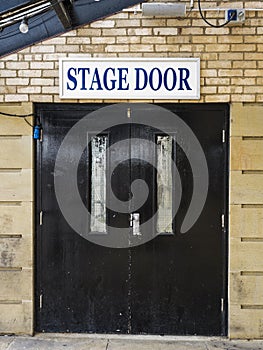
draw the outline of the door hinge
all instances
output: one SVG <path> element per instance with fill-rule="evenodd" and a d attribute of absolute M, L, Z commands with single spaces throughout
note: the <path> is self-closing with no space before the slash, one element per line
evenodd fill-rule
<path fill-rule="evenodd" d="M 221 298 L 221 312 L 224 312 L 224 307 L 225 303 L 224 302 L 224 298 Z"/>
<path fill-rule="evenodd" d="M 225 216 L 223 213 L 221 216 L 221 224 L 222 228 L 225 228 Z"/>
<path fill-rule="evenodd" d="M 39 299 L 39 308 L 42 309 L 43 303 L 43 294 L 40 294 Z"/>
<path fill-rule="evenodd" d="M 42 226 L 43 222 L 43 211 L 40 211 L 39 216 L 39 225 Z"/>
<path fill-rule="evenodd" d="M 225 133 L 226 135 L 224 128 L 222 131 L 222 142 L 225 143 Z"/>

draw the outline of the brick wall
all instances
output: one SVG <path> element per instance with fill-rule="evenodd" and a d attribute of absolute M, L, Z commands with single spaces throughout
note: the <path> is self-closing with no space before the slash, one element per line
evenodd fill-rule
<path fill-rule="evenodd" d="M 240 26 L 229 26 L 217 29 L 207 26 L 200 17 L 198 11 L 193 11 L 187 19 L 142 17 L 141 13 L 124 12 L 70 32 L 59 37 L 51 39 L 6 57 L 0 61 L 0 102 L 24 101 L 41 102 L 59 102 L 58 93 L 58 58 L 77 54 L 81 54 L 87 57 L 201 57 L 201 102 L 263 102 L 263 43 L 262 39 L 263 27 L 263 11 L 247 11 L 245 24 Z M 206 11 L 206 17 L 213 23 L 224 23 L 224 11 Z M 261 6 L 260 2 L 249 2 L 245 5 L 253 8 Z M 244 2 L 236 2 L 237 7 L 242 7 Z M 209 1 L 209 7 L 216 4 Z"/>
<path fill-rule="evenodd" d="M 263 109 L 261 105 L 263 101 L 263 11 L 250 11 L 246 13 L 247 19 L 244 25 L 217 29 L 207 26 L 195 10 L 186 19 L 142 17 L 141 13 L 136 13 L 126 11 L 30 47 L 8 56 L 0 60 L 0 111 L 31 113 L 33 102 L 63 102 L 59 99 L 58 78 L 58 58 L 79 55 L 89 57 L 201 57 L 201 101 L 188 101 L 197 103 L 214 102 L 229 102 L 231 107 L 231 152 L 230 217 L 229 304 L 229 337 L 258 338 L 263 337 L 263 301 L 262 297 L 263 279 L 262 250 L 263 228 Z M 27 244 L 32 248 L 32 206 L 21 217 L 19 212 L 24 213 L 23 205 L 28 206 L 32 202 L 30 181 L 32 173 L 27 172 L 28 188 L 27 197 L 21 197 L 22 185 L 16 188 L 7 181 L 0 183 L 0 233 L 9 244 L 0 249 L 16 254 L 6 234 L 19 233 L 19 227 L 25 227 L 26 234 L 15 238 L 20 242 L 23 254 L 18 254 L 14 263 L 0 267 L 1 278 L 0 293 L 0 309 L 1 313 L 0 332 L 30 333 L 33 329 L 32 312 L 32 253 Z M 20 120 L 10 122 L 7 118 L 0 118 L 0 141 L 7 142 L 6 135 L 19 135 L 23 138 L 19 141 L 15 138 L 9 141 L 9 158 L 5 152 L 0 152 L 0 167 L 4 169 L 0 175 L 6 178 L 6 169 L 11 170 L 19 166 L 14 164 L 12 149 L 16 149 L 18 155 L 25 159 L 19 142 L 32 131 L 22 129 Z M 249 7 L 254 8 L 262 6 L 261 2 L 255 1 L 229 3 L 224 2 L 209 2 L 209 6 Z M 224 12 L 207 11 L 205 14 L 211 22 L 216 23 L 218 16 L 220 23 L 224 21 Z M 6 207 L 10 201 L 9 193 L 16 195 L 22 206 L 13 211 Z M 25 174 L 24 168 L 31 167 L 32 155 L 32 144 L 28 142 L 25 148 L 31 164 L 22 164 L 18 167 Z M 10 214 L 15 226 L 10 227 L 9 233 L 5 231 L 2 216 Z M 16 282 L 25 279 L 28 288 L 15 290 Z M 79 102 L 95 102 L 92 100 L 82 100 Z M 13 172 L 12 176 L 19 176 L 19 173 Z M 75 103 L 79 100 L 66 100 Z"/>

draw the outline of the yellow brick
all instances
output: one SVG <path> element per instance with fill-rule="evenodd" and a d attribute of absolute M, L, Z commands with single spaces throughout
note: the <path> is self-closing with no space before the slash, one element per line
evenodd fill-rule
<path fill-rule="evenodd" d="M 48 78 L 31 78 L 30 83 L 32 85 L 40 86 L 45 85 L 49 85 L 47 86 L 54 85 L 54 79 Z"/>
<path fill-rule="evenodd" d="M 218 36 L 218 43 L 231 43 L 229 44 L 238 43 L 243 43 L 243 36 L 226 35 L 222 36 Z"/>
<path fill-rule="evenodd" d="M 147 37 L 148 36 L 140 38 L 138 37 L 134 37 L 132 38 L 141 40 L 141 43 L 144 44 L 165 44 L 166 42 L 166 38 L 162 36 L 158 37 L 149 37 L 151 36 Z M 168 43 L 169 45 L 169 42 Z"/>
<path fill-rule="evenodd" d="M 66 39 L 66 43 L 67 45 L 76 44 L 90 44 L 91 42 L 91 38 L 89 37 L 67 37 Z"/>
<path fill-rule="evenodd" d="M 211 43 L 209 44 L 214 43 L 214 44 L 217 43 L 217 37 L 215 36 L 208 36 L 200 35 L 196 35 L 192 37 L 192 42 L 195 43 L 206 43 L 204 44 Z"/>
<path fill-rule="evenodd" d="M 214 60 L 218 60 L 218 53 L 200 53 L 202 61 L 203 60 L 210 61 Z"/>
<path fill-rule="evenodd" d="M 219 76 L 228 77 L 232 76 L 235 77 L 243 76 L 243 70 L 239 69 L 220 69 L 219 68 L 218 73 Z"/>
<path fill-rule="evenodd" d="M 191 26 L 191 20 L 189 19 L 184 19 L 183 21 L 179 19 L 173 18 L 171 19 L 167 19 L 167 27 L 182 27 L 187 28 L 185 27 Z M 156 27 L 158 26 L 157 24 Z"/>
<path fill-rule="evenodd" d="M 180 46 L 180 52 L 203 52 L 205 47 L 206 46 L 201 44 L 199 45 L 190 45 L 192 44 L 188 45 L 183 44 L 181 45 Z"/>
<path fill-rule="evenodd" d="M 53 97 L 52 95 L 36 94 L 34 95 L 30 95 L 29 97 L 29 101 L 36 103 L 38 102 L 42 102 L 49 103 L 53 102 Z"/>
<path fill-rule="evenodd" d="M 191 37 L 188 35 L 176 35 L 178 36 L 161 37 L 153 37 L 153 39 L 159 39 L 157 38 L 163 39 L 164 43 L 167 41 L 167 44 L 187 44 L 191 43 Z"/>
<path fill-rule="evenodd" d="M 104 51 L 104 45 L 102 44 L 98 44 L 94 45 L 90 44 L 91 45 L 82 44 L 79 49 L 79 53 L 84 53 L 89 52 L 87 53 L 94 52 L 100 52 Z"/>
<path fill-rule="evenodd" d="M 241 86 L 219 86 L 218 89 L 218 93 L 221 94 L 242 94 L 243 91 L 243 87 Z"/>
<path fill-rule="evenodd" d="M 130 47 L 130 51 L 133 52 L 152 52 L 154 47 L 153 45 L 149 44 L 150 45 L 142 44 L 138 44 L 132 45 L 131 43 Z"/>
<path fill-rule="evenodd" d="M 201 92 L 202 96 L 204 94 L 216 94 L 217 92 L 217 87 L 209 86 L 202 86 L 201 88 Z"/>
<path fill-rule="evenodd" d="M 9 85 L 28 85 L 29 83 L 29 78 L 7 78 L 6 80 L 6 84 Z"/>
<path fill-rule="evenodd" d="M 44 70 L 49 69 L 54 69 L 54 63 L 52 62 L 30 62 L 30 69 L 40 69 Z"/>
<path fill-rule="evenodd" d="M 231 101 L 234 102 L 255 102 L 256 97 L 255 94 L 249 95 L 244 94 L 240 94 L 236 95 L 237 94 L 232 94 L 231 97 Z"/>
<path fill-rule="evenodd" d="M 256 30 L 256 29 L 251 26 L 252 27 L 244 27 L 240 26 L 242 27 L 235 27 L 231 28 L 231 34 L 236 35 L 244 35 L 255 34 Z"/>
<path fill-rule="evenodd" d="M 208 61 L 207 63 L 207 67 L 210 68 L 231 68 L 232 62 L 230 61 Z"/>
<path fill-rule="evenodd" d="M 178 33 L 178 29 L 173 27 L 165 28 L 160 27 L 158 28 L 154 28 L 153 30 L 153 34 L 156 35 L 177 35 Z"/>
<path fill-rule="evenodd" d="M 205 48 L 206 51 L 209 52 L 229 52 L 230 50 L 230 45 L 228 44 L 207 44 Z"/>
<path fill-rule="evenodd" d="M 202 28 L 194 27 L 196 28 L 182 28 L 181 33 L 183 35 L 200 35 L 204 33 L 204 29 Z"/>
<path fill-rule="evenodd" d="M 245 60 L 262 60 L 262 53 L 258 53 L 252 52 L 253 53 L 245 52 L 244 55 Z"/>
<path fill-rule="evenodd" d="M 11 62 L 6 62 L 6 68 L 11 70 L 13 69 L 17 70 L 28 69 L 29 67 L 29 63 L 27 62 L 19 62 L 9 61 Z"/>
<path fill-rule="evenodd" d="M 244 42 L 247 43 L 262 43 L 262 38 L 261 36 L 251 35 L 252 36 L 248 35 L 245 35 L 244 38 Z"/>
<path fill-rule="evenodd" d="M 158 52 L 178 52 L 179 50 L 179 45 L 166 45 L 168 44 L 164 45 L 165 44 L 161 45 L 155 45 L 155 51 Z"/>
<path fill-rule="evenodd" d="M 228 35 L 230 31 L 231 30 L 227 27 L 217 28 L 207 27 L 209 28 L 205 28 L 205 34 L 208 35 Z"/>
<path fill-rule="evenodd" d="M 255 61 L 234 61 L 232 62 L 233 64 L 233 68 L 256 68 L 257 64 L 257 62 Z"/>
<path fill-rule="evenodd" d="M 17 87 L 17 93 L 20 94 L 40 94 L 41 92 L 41 87 L 37 86 L 28 86 L 24 87 Z"/>
<path fill-rule="evenodd" d="M 263 75 L 263 70 L 257 69 L 245 69 L 244 72 L 244 76 L 256 77 L 260 76 L 261 78 Z"/>
<path fill-rule="evenodd" d="M 263 86 L 244 86 L 244 93 L 247 94 L 252 94 L 263 93 Z"/>
<path fill-rule="evenodd" d="M 18 55 L 16 54 L 11 54 L 5 57 L 2 57 L 1 60 L 6 61 L 18 61 Z"/>
<path fill-rule="evenodd" d="M 105 52 L 129 52 L 129 45 L 107 45 L 105 48 Z"/>
<path fill-rule="evenodd" d="M 143 27 L 159 27 L 168 25 L 172 25 L 167 21 L 165 20 L 167 19 L 157 19 L 154 18 L 150 19 L 143 19 L 141 20 L 142 26 Z M 170 24 L 167 24 L 168 23 Z"/>
<path fill-rule="evenodd" d="M 2 69 L 4 70 L 0 70 L 0 77 L 16 77 L 17 75 L 17 71 L 15 70 L 8 70 Z"/>
<path fill-rule="evenodd" d="M 229 61 L 234 60 L 243 60 L 244 56 L 244 54 L 243 53 L 235 52 L 236 53 L 228 52 L 224 53 L 223 51 L 223 53 L 219 53 L 219 60 L 224 60 L 228 61 L 229 59 Z"/>
<path fill-rule="evenodd" d="M 78 38 L 79 37 L 84 37 L 101 36 L 102 34 L 102 33 L 101 29 L 95 28 L 97 29 L 86 28 L 88 27 L 84 28 L 86 27 L 77 29 Z M 106 30 L 105 28 L 104 30 Z M 109 31 L 111 31 L 110 29 Z"/>
<path fill-rule="evenodd" d="M 91 39 L 91 43 L 96 45 L 99 44 L 112 44 L 116 43 L 116 38 L 114 37 L 92 37 Z"/>
<path fill-rule="evenodd" d="M 115 20 L 118 19 L 125 19 L 129 18 L 129 14 L 126 12 L 127 13 L 123 12 L 118 12 L 120 13 L 116 13 L 116 14 L 111 16 L 110 18 Z"/>
<path fill-rule="evenodd" d="M 116 26 L 117 28 L 126 27 L 139 27 L 140 25 L 140 20 L 138 19 L 132 21 L 127 19 L 122 19 L 117 21 L 116 22 Z"/>
<path fill-rule="evenodd" d="M 225 86 L 230 84 L 230 79 L 228 78 L 205 78 L 205 81 L 206 85 L 221 85 Z"/>
<path fill-rule="evenodd" d="M 56 52 L 79 52 L 79 46 L 77 45 L 56 45 Z"/>
<path fill-rule="evenodd" d="M 256 81 L 255 78 L 231 78 L 231 84 L 240 85 L 254 85 Z"/>
<path fill-rule="evenodd" d="M 215 69 L 203 69 L 205 70 L 201 70 L 201 76 L 206 77 L 216 77 L 217 75 L 217 70 Z"/>
<path fill-rule="evenodd" d="M 257 94 L 256 97 L 256 102 L 262 103 L 263 101 L 263 94 Z"/>
<path fill-rule="evenodd" d="M 31 52 L 34 53 L 50 53 L 55 52 L 55 46 L 53 45 L 48 45 L 44 44 L 46 45 L 36 45 L 31 47 Z"/>
<path fill-rule="evenodd" d="M 231 47 L 231 51 L 238 51 L 242 52 L 246 51 L 251 52 L 256 50 L 256 45 L 252 44 L 232 44 Z"/>
<path fill-rule="evenodd" d="M 21 77 L 41 77 L 42 71 L 43 70 L 39 70 L 29 69 L 27 70 L 19 70 L 18 72 L 18 76 Z"/>
<path fill-rule="evenodd" d="M 230 102 L 230 95 L 208 95 L 206 96 L 205 97 L 205 102 L 209 103 L 210 102 Z"/>
<path fill-rule="evenodd" d="M 11 85 L 6 85 L 4 82 L 3 86 L 0 86 L 0 94 L 4 95 L 3 96 L 3 97 L 7 94 L 15 94 L 17 91 L 17 86 L 15 85 L 9 86 Z"/>
<path fill-rule="evenodd" d="M 29 101 L 29 96 L 26 94 L 6 94 L 4 97 L 4 101 L 7 102 L 25 102 Z"/>
<path fill-rule="evenodd" d="M 46 41 L 47 44 L 50 45 L 54 45 L 58 44 L 62 45 L 66 43 L 66 38 L 61 36 L 59 37 L 52 38 Z"/>
<path fill-rule="evenodd" d="M 113 29 L 103 29 L 102 31 L 102 35 L 105 36 L 126 36 L 127 34 L 127 29 L 125 28 L 115 28 Z M 97 36 L 99 35 L 96 31 L 96 35 L 95 32 L 93 35 Z M 91 33 L 90 35 L 92 35 Z"/>
<path fill-rule="evenodd" d="M 132 29 L 128 29 L 128 33 L 129 37 L 130 35 L 137 36 L 148 36 L 152 35 L 152 29 L 150 28 L 130 28 Z"/>
<path fill-rule="evenodd" d="M 115 22 L 116 21 L 108 19 L 110 20 L 102 20 L 96 21 L 90 24 L 90 27 L 93 28 L 114 28 L 115 24 Z"/>

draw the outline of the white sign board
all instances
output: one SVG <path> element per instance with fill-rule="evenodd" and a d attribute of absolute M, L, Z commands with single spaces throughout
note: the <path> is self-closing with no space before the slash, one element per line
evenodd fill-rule
<path fill-rule="evenodd" d="M 77 58 L 61 58 L 59 67 L 60 71 L 60 98 L 67 99 L 200 99 L 200 61 L 198 58 L 158 59 L 153 58 L 147 59 L 115 59 L 97 58 L 91 59 Z"/>

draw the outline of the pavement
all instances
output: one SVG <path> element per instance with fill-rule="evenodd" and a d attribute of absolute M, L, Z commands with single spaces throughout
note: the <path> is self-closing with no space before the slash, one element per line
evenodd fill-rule
<path fill-rule="evenodd" d="M 229 340 L 225 338 L 186 337 L 160 336 L 142 336 L 108 335 L 54 334 L 38 334 L 33 337 L 19 336 L 0 336 L 0 350 L 193 350 L 243 350 L 247 349 L 254 350 L 263 350 L 263 340 Z"/>

